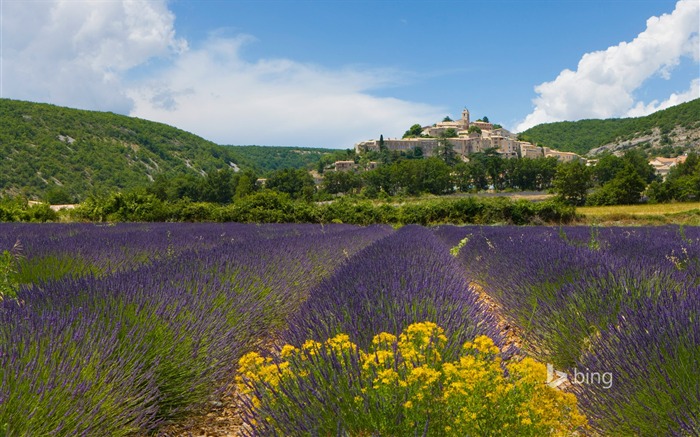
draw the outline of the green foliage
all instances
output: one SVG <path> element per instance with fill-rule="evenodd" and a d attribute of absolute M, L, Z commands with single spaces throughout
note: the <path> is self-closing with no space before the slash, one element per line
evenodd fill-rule
<path fill-rule="evenodd" d="M 555 191 L 561 199 L 570 204 L 575 205 L 583 205 L 586 200 L 588 190 L 592 185 L 592 177 L 590 168 L 580 161 L 575 161 L 568 163 L 561 164 L 558 168 L 553 183 Z"/>
<path fill-rule="evenodd" d="M 302 198 L 310 200 L 315 190 L 315 184 L 312 176 L 306 170 L 300 169 L 296 170 L 292 169 L 283 169 L 274 172 L 267 180 L 266 187 L 273 190 L 290 195 L 293 198 Z"/>
<path fill-rule="evenodd" d="M 0 221 L 7 222 L 17 222 L 21 221 L 28 222 L 37 222 L 58 221 L 58 214 L 54 211 L 46 204 L 36 204 L 30 205 L 26 199 L 21 197 L 0 197 Z"/>
<path fill-rule="evenodd" d="M 438 140 L 438 144 L 435 150 L 435 156 L 439 158 L 449 166 L 454 166 L 459 160 L 455 151 L 454 146 L 449 140 L 451 134 L 448 129 Z M 454 132 L 454 137 L 457 137 L 456 132 Z"/>
<path fill-rule="evenodd" d="M 324 174 L 323 189 L 330 194 L 349 193 L 360 189 L 362 185 L 362 181 L 361 176 L 353 171 L 336 171 L 334 172 L 327 172 Z"/>
<path fill-rule="evenodd" d="M 662 133 L 670 133 L 676 126 L 697 127 L 700 119 L 700 98 L 666 109 L 644 117 L 634 118 L 598 120 L 582 120 L 574 122 L 561 122 L 541 124 L 520 133 L 520 139 L 530 142 L 548 146 L 558 150 L 574 152 L 582 155 L 587 153 L 592 149 L 619 140 L 630 139 L 641 133 L 651 133 L 654 128 L 660 129 Z"/>
<path fill-rule="evenodd" d="M 475 132 L 479 134 L 481 134 L 482 131 L 481 130 L 478 126 L 473 126 L 475 125 L 468 127 L 468 133 L 470 133 L 470 134 Z"/>
<path fill-rule="evenodd" d="M 9 298 L 16 298 L 16 294 L 18 286 L 18 282 L 16 277 L 17 273 L 17 267 L 16 269 L 17 260 L 15 255 L 11 251 L 5 250 L 0 255 L 0 301 Z"/>
<path fill-rule="evenodd" d="M 402 138 L 413 138 L 420 137 L 422 133 L 423 129 L 421 125 L 419 124 L 414 124 L 405 132 Z"/>
<path fill-rule="evenodd" d="M 694 153 L 690 153 L 684 162 L 672 167 L 664 182 L 655 181 L 651 184 L 648 191 L 650 199 L 655 202 L 684 201 L 695 201 L 700 199 L 700 157 Z"/>
<path fill-rule="evenodd" d="M 608 153 L 600 158 L 592 171 L 600 187 L 587 199 L 586 203 L 593 206 L 627 204 L 638 203 L 648 183 L 656 178 L 655 170 L 648 162 L 644 154 L 637 150 L 629 150 L 620 158 Z"/>
<path fill-rule="evenodd" d="M 458 136 L 456 129 L 452 128 L 448 128 L 442 133 L 441 137 L 446 138 L 457 138 Z"/>
<path fill-rule="evenodd" d="M 622 158 L 610 153 L 606 153 L 598 159 L 598 161 L 593 168 L 593 174 L 598 184 L 603 185 L 612 180 L 615 176 L 624 166 Z"/>
<path fill-rule="evenodd" d="M 148 186 L 151 179 L 159 175 L 178 176 L 207 174 L 230 166 L 237 158 L 233 149 L 220 146 L 189 133 L 163 124 L 109 113 L 71 109 L 51 105 L 0 99 L 0 193 L 22 194 L 27 197 L 66 203 L 83 200 L 93 191 L 136 188 Z"/>
<path fill-rule="evenodd" d="M 646 187 L 646 182 L 639 174 L 633 165 L 629 163 L 625 163 L 623 169 L 617 172 L 614 178 L 598 189 L 588 197 L 586 204 L 593 206 L 628 204 L 639 203 L 642 193 Z"/>
<path fill-rule="evenodd" d="M 485 199 L 473 197 L 454 199 L 436 199 L 396 205 L 342 197 L 329 203 L 310 203 L 301 199 L 293 199 L 288 194 L 266 189 L 252 194 L 229 205 L 183 201 L 171 202 L 163 201 L 150 194 L 142 192 L 118 193 L 90 198 L 72 212 L 74 219 L 97 221 L 205 221 L 263 223 L 325 223 L 338 222 L 363 225 L 378 223 L 400 225 L 412 223 L 426 225 L 450 223 L 467 224 L 511 223 L 515 224 L 552 223 L 569 223 L 575 218 L 574 208 L 552 201 L 534 203 L 524 200 L 514 201 L 504 198 Z M 441 175 L 449 176 L 445 170 L 450 169 L 442 161 L 432 158 L 426 171 L 435 171 L 434 175 L 424 179 L 435 184 L 431 189 L 446 189 L 449 179 L 443 180 Z M 415 161 L 403 161 L 408 177 L 412 177 L 409 171 Z"/>
<path fill-rule="evenodd" d="M 426 192 L 437 195 L 452 192 L 452 186 L 449 166 L 441 159 L 437 157 L 427 158 L 428 159 L 401 160 L 388 165 L 383 165 L 376 169 L 362 174 L 364 183 L 367 188 L 367 193 L 374 197 L 382 192 L 392 195 L 400 194 L 417 195 Z"/>
<path fill-rule="evenodd" d="M 252 169 L 257 173 L 261 175 L 266 175 L 274 171 L 284 169 L 305 169 L 318 167 L 319 164 L 326 165 L 338 160 L 346 160 L 349 150 L 342 150 L 319 148 L 260 146 L 250 145 L 252 146 L 227 146 L 237 159 L 236 162 Z M 350 151 L 353 156 L 355 151 Z"/>
<path fill-rule="evenodd" d="M 545 384 L 547 373 L 545 365 L 528 358 L 503 364 L 499 349 L 488 336 L 480 336 L 462 346 L 458 360 L 448 361 L 445 346 L 448 339 L 441 327 L 429 322 L 411 324 L 398 336 L 384 332 L 376 335 L 367 351 L 360 350 L 346 334 L 340 334 L 322 343 L 307 341 L 299 348 L 288 345 L 283 348 L 278 359 L 265 358 L 254 352 L 244 355 L 239 362 L 238 392 L 251 399 L 243 405 L 257 434 L 297 435 L 312 427 L 319 435 L 454 436 L 489 436 L 503 433 L 522 436 L 564 435 L 586 425 L 586 419 L 578 410 L 575 396 L 549 387 Z"/>

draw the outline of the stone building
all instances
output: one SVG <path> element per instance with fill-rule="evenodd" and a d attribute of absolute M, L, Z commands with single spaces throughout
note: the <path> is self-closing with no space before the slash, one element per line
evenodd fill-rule
<path fill-rule="evenodd" d="M 503 128 L 494 129 L 494 124 L 481 121 L 471 122 L 469 111 L 465 108 L 462 112 L 462 119 L 455 121 L 444 121 L 424 128 L 421 138 L 383 139 L 383 145 L 390 151 L 409 152 L 419 147 L 422 151 L 424 156 L 433 156 L 439 145 L 439 136 L 451 129 L 456 132 L 457 137 L 447 139 L 453 146 L 456 153 L 464 159 L 468 159 L 468 155 L 494 148 L 505 158 L 532 158 L 553 156 L 562 161 L 570 161 L 582 158 L 578 155 L 568 152 L 561 152 L 530 144 L 529 142 L 519 141 L 516 135 Z M 355 144 L 355 149 L 358 154 L 368 151 L 380 151 L 380 145 L 378 140 L 370 140 Z M 469 127 L 479 127 L 480 132 L 476 130 L 469 133 Z"/>

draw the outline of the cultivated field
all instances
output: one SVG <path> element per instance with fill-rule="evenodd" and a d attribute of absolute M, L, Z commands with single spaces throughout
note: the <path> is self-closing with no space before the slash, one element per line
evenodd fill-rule
<path fill-rule="evenodd" d="M 455 227 L 318 225 L 178 224 L 125 224 L 106 226 L 83 224 L 0 224 L 1 283 L 4 299 L 0 304 L 0 435 L 132 435 L 157 431 L 214 406 L 225 397 L 236 400 L 237 427 L 227 432 L 245 435 L 567 435 L 698 435 L 700 429 L 700 229 L 695 227 Z M 561 375 L 566 372 L 569 380 L 555 389 L 545 383 Z"/>
<path fill-rule="evenodd" d="M 577 208 L 577 212 L 586 216 L 601 216 L 613 214 L 648 215 L 657 215 L 670 214 L 690 211 L 695 210 L 700 210 L 700 202 L 690 202 L 688 203 L 676 203 L 654 204 L 626 205 L 603 206 L 587 207 L 581 207 Z"/>

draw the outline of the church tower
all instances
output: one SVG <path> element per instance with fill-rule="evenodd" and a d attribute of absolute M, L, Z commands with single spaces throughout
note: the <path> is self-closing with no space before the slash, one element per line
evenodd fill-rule
<path fill-rule="evenodd" d="M 462 112 L 462 117 L 461 124 L 463 125 L 463 129 L 468 129 L 470 124 L 470 115 L 468 109 L 464 108 Z"/>

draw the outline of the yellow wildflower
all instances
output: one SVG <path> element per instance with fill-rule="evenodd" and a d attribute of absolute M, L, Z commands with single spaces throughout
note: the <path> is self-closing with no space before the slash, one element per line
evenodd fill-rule
<path fill-rule="evenodd" d="M 280 356 L 283 358 L 288 358 L 294 355 L 297 351 L 297 350 L 294 346 L 287 344 L 281 349 Z"/>

